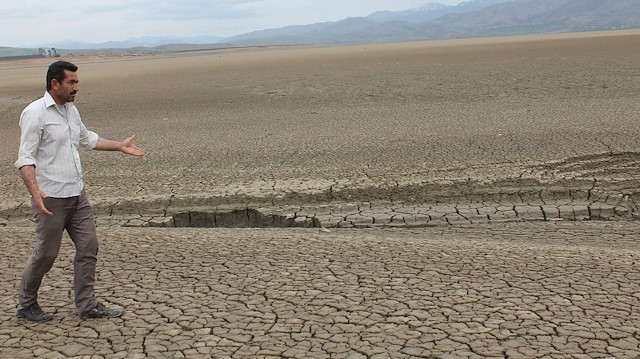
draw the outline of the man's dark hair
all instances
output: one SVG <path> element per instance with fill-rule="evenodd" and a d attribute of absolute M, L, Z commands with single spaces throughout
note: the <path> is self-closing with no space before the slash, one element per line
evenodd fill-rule
<path fill-rule="evenodd" d="M 51 80 L 56 79 L 60 84 L 65 79 L 66 75 L 64 69 L 72 72 L 76 72 L 79 68 L 77 66 L 67 61 L 61 61 L 63 60 L 54 62 L 50 65 L 47 74 L 47 91 L 51 90 Z"/>

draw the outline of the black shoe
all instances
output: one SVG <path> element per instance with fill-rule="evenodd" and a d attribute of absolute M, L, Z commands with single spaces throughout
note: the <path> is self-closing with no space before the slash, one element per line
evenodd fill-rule
<path fill-rule="evenodd" d="M 108 309 L 101 303 L 97 303 L 97 305 L 90 311 L 81 315 L 81 319 L 92 318 L 114 318 L 119 317 L 124 314 L 124 310 L 114 310 Z"/>
<path fill-rule="evenodd" d="M 50 313 L 45 313 L 40 307 L 37 302 L 33 304 L 26 308 L 22 308 L 17 311 L 17 318 L 25 318 L 31 321 L 36 322 L 44 322 L 52 319 L 54 315 Z"/>

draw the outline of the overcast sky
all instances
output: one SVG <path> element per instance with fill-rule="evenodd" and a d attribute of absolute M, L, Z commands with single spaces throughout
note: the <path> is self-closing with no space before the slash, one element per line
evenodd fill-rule
<path fill-rule="evenodd" d="M 383 10 L 404 10 L 435 2 L 450 5 L 459 4 L 461 0 L 234 0 L 84 0 L 80 1 L 60 0 L 1 0 L 0 5 L 0 46 L 31 47 L 54 42 L 70 40 L 97 43 L 149 36 L 169 37 L 214 36 L 227 37 L 252 31 L 294 25 L 303 25 L 327 21 L 335 21 L 350 17 L 365 16 L 373 12 Z"/>

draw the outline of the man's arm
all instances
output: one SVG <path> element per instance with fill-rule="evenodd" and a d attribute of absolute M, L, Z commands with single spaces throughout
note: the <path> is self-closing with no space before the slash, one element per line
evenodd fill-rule
<path fill-rule="evenodd" d="M 131 143 L 135 137 L 135 134 L 121 142 L 105 139 L 100 137 L 94 149 L 96 150 L 109 151 L 120 151 L 124 153 L 136 156 L 144 156 L 144 152 L 136 146 Z"/>
<path fill-rule="evenodd" d="M 35 166 L 31 165 L 26 165 L 19 168 L 23 180 L 26 186 L 34 201 L 36 207 L 41 214 L 50 215 L 48 216 L 54 215 L 44 206 L 43 199 L 48 197 L 45 193 L 40 190 L 37 183 L 35 171 Z"/>
<path fill-rule="evenodd" d="M 40 190 L 36 179 L 35 162 L 35 154 L 39 146 L 44 127 L 43 115 L 33 103 L 23 111 L 20 118 L 21 136 L 20 146 L 18 154 L 18 159 L 14 165 L 19 169 L 22 178 L 29 192 L 33 199 L 35 206 L 39 213 L 50 216 L 54 215 L 44 206 L 43 199 L 48 197 L 44 192 Z"/>

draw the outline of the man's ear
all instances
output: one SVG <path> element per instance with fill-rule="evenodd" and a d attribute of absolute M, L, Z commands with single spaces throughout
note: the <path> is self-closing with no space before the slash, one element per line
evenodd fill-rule
<path fill-rule="evenodd" d="M 51 82 L 51 87 L 53 90 L 57 90 L 59 87 L 60 83 L 56 79 L 52 79 Z"/>

